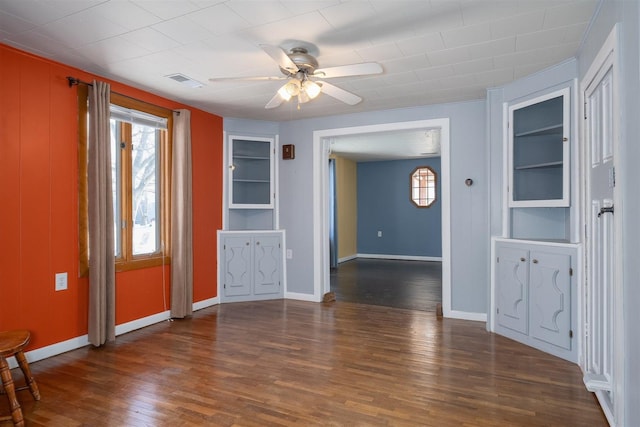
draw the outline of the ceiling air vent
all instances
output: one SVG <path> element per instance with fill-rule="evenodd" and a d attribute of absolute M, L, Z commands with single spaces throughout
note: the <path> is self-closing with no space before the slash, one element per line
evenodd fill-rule
<path fill-rule="evenodd" d="M 201 83 L 182 74 L 178 73 L 165 76 L 175 81 L 184 85 L 193 88 L 197 88 L 205 86 Z"/>

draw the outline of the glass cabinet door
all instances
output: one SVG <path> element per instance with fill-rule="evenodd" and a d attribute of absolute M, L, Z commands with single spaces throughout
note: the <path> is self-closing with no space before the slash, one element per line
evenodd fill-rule
<path fill-rule="evenodd" d="M 269 138 L 232 137 L 230 139 L 230 158 L 229 163 L 230 175 L 229 196 L 229 208 L 272 208 L 274 199 L 273 170 L 273 164 L 274 140 Z"/>
<path fill-rule="evenodd" d="M 569 177 L 570 167 L 569 155 L 570 139 L 569 88 L 510 106 L 509 113 L 509 207 L 569 207 Z"/>

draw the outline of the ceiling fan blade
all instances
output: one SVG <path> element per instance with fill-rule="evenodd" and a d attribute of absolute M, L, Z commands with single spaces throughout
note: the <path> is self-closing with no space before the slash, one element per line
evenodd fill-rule
<path fill-rule="evenodd" d="M 383 72 L 383 69 L 381 65 L 377 63 L 359 63 L 361 64 L 356 64 L 316 69 L 312 76 L 323 78 L 329 78 L 350 76 L 378 74 Z"/>
<path fill-rule="evenodd" d="M 316 82 L 321 86 L 322 92 L 349 105 L 355 105 L 362 101 L 362 98 L 352 93 L 326 82 Z"/>
<path fill-rule="evenodd" d="M 292 74 L 296 74 L 299 70 L 298 66 L 292 61 L 284 50 L 280 47 L 271 45 L 261 44 L 260 47 L 283 69 L 287 71 Z"/>
<path fill-rule="evenodd" d="M 265 109 L 270 109 L 275 108 L 282 104 L 283 100 L 277 92 L 265 106 Z"/>
<path fill-rule="evenodd" d="M 246 77 L 229 77 L 211 78 L 207 79 L 212 82 L 236 81 L 267 81 L 282 80 L 288 78 L 285 76 L 250 76 Z"/>

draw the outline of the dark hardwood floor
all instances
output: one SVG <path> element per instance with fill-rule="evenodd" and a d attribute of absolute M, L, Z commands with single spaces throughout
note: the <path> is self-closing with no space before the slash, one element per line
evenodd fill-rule
<path fill-rule="evenodd" d="M 226 304 L 197 311 L 192 318 L 156 324 L 121 336 L 103 348 L 86 347 L 30 364 L 43 398 L 35 403 L 27 390 L 18 392 L 28 426 L 409 426 L 606 426 L 606 421 L 592 395 L 585 390 L 578 366 L 488 332 L 483 323 L 441 318 L 427 312 L 338 301 L 327 304 L 287 300 Z M 0 395 L 0 412 L 9 410 L 5 398 Z"/>
<path fill-rule="evenodd" d="M 356 259 L 340 263 L 337 268 L 331 270 L 330 281 L 331 291 L 335 292 L 337 300 L 359 303 L 435 312 L 437 304 L 442 302 L 442 271 L 441 262 L 408 261 L 377 259 Z"/>

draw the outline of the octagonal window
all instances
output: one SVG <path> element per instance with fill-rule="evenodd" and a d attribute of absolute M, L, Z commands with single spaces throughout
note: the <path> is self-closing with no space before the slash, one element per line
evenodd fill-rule
<path fill-rule="evenodd" d="M 435 202 L 437 194 L 436 195 L 437 174 L 430 166 L 420 166 L 413 170 L 410 176 L 410 182 L 411 200 L 418 208 L 428 208 Z"/>

